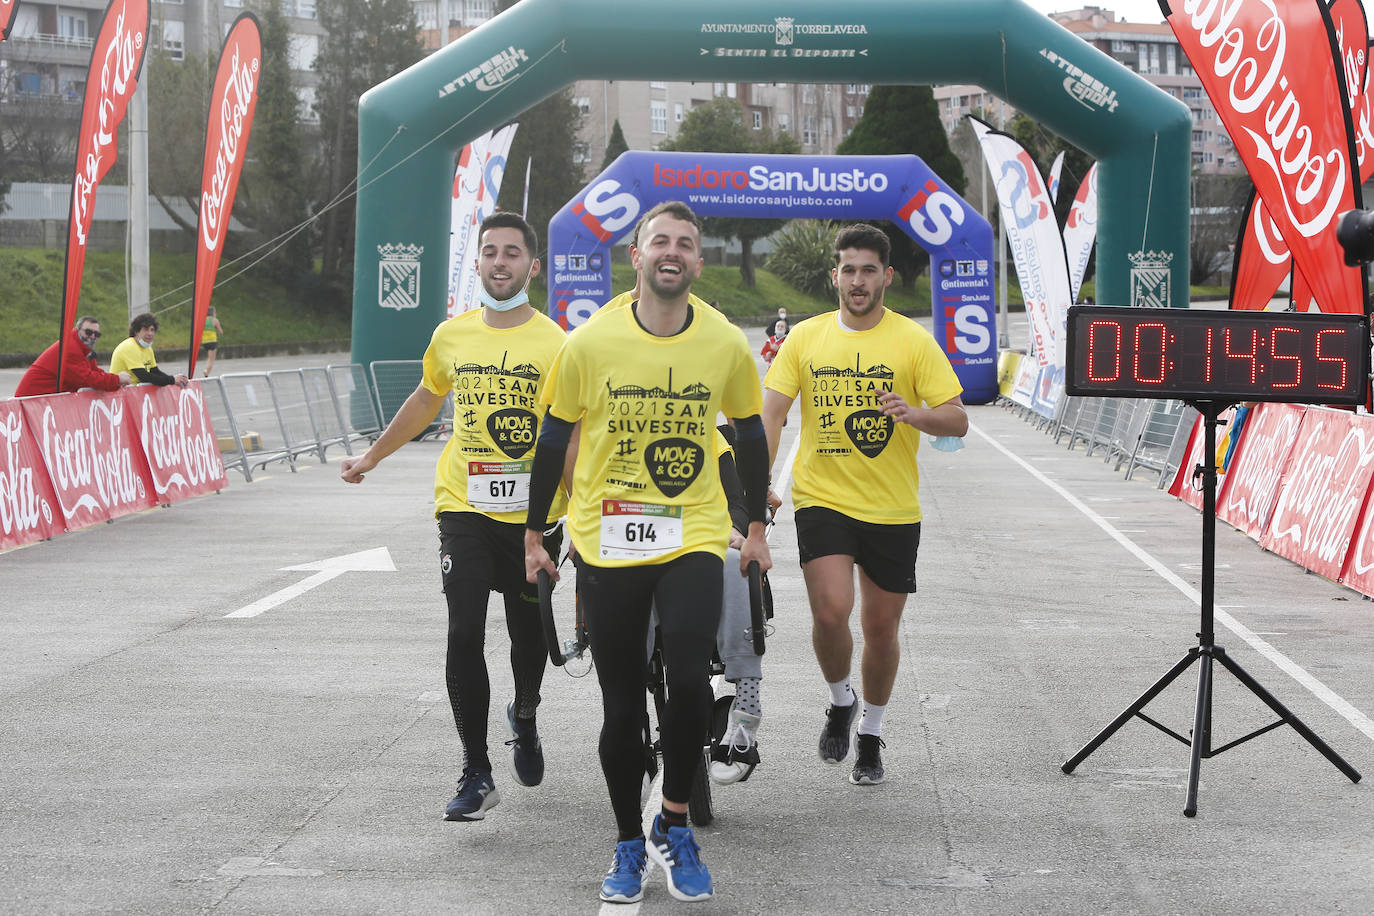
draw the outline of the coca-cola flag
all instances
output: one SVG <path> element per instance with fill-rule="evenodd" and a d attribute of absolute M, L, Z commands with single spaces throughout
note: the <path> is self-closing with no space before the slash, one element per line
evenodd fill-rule
<path fill-rule="evenodd" d="M 21 401 L 16 399 L 0 400 L 0 550 L 52 537 L 66 530 L 38 443 L 31 429 L 25 422 Z"/>
<path fill-rule="evenodd" d="M 1293 270 L 1291 256 L 1278 228 L 1252 189 L 1236 246 L 1232 275 L 1231 309 L 1263 310 L 1271 300 L 1286 276 L 1291 274 L 1290 303 L 1295 311 L 1308 311 L 1312 304 L 1311 290 L 1300 270 Z M 1355 155 L 1361 184 L 1374 176 L 1374 155 L 1369 155 L 1373 142 L 1369 89 L 1367 21 L 1361 0 L 1334 0 L 1329 7 L 1335 30 L 1349 101 L 1355 145 Z"/>
<path fill-rule="evenodd" d="M 58 367 L 57 392 L 62 390 L 63 352 L 67 329 L 73 326 L 76 318 L 87 243 L 94 212 L 96 191 L 100 182 L 114 164 L 117 153 L 117 133 L 135 89 L 145 52 L 149 17 L 148 0 L 111 0 L 94 43 L 84 96 L 81 123 L 77 140 L 76 168 L 72 189 L 66 257 L 63 306 L 58 334 Z"/>
<path fill-rule="evenodd" d="M 17 10 L 17 0 L 0 0 L 0 42 L 8 38 Z"/>
<path fill-rule="evenodd" d="M 1253 407 L 1244 426 L 1243 433 L 1218 494 L 1217 517 L 1258 541 L 1265 529 L 1278 497 L 1283 473 L 1302 421 L 1304 408 L 1290 404 L 1264 403 Z"/>
<path fill-rule="evenodd" d="M 225 39 L 211 96 L 203 164 L 199 212 L 188 375 L 194 377 L 196 360 L 246 151 L 256 106 L 261 69 L 261 38 L 257 19 L 251 12 L 238 15 Z"/>
<path fill-rule="evenodd" d="M 1278 499 L 1260 546 L 1335 581 L 1341 573 L 1374 472 L 1374 417 L 1326 408 L 1309 408 L 1305 412 L 1283 476 Z"/>
<path fill-rule="evenodd" d="M 1365 310 L 1365 268 L 1346 266 L 1334 231 L 1338 214 L 1362 207 L 1351 123 L 1344 76 L 1330 14 L 1323 0 L 1288 0 L 1276 6 L 1274 0 L 1185 0 L 1174 10 L 1163 0 L 1160 6 L 1212 102 L 1273 219 L 1324 312 L 1361 313 Z"/>
<path fill-rule="evenodd" d="M 138 433 L 124 399 L 117 394 L 87 390 L 79 392 L 22 399 L 26 423 L 36 438 L 68 530 L 73 530 L 154 506 L 150 473 L 137 439 Z"/>
<path fill-rule="evenodd" d="M 1262 310 L 1266 308 L 1285 278 L 1292 272 L 1292 260 L 1287 245 L 1256 192 L 1252 188 L 1241 222 L 1234 252 L 1230 300 L 1230 308 L 1241 310 Z"/>
<path fill-rule="evenodd" d="M 162 504 L 222 489 L 227 486 L 228 481 L 201 384 L 195 380 L 184 389 L 173 385 L 149 389 L 145 386 L 125 389 L 123 395 L 127 408 L 134 418 L 143 452 L 148 465 L 155 500 Z"/>

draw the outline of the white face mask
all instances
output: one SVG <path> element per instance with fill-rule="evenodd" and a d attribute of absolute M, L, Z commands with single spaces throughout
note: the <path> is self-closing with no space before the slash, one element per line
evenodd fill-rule
<path fill-rule="evenodd" d="M 527 289 L 532 275 L 533 261 L 520 291 L 510 298 L 505 300 L 498 300 L 488 292 L 484 284 L 479 284 L 478 298 L 481 305 L 497 312 L 507 312 L 529 302 Z"/>

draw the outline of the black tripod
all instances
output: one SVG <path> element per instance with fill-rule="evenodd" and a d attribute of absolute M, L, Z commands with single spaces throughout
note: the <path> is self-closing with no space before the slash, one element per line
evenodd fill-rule
<path fill-rule="evenodd" d="M 1076 754 L 1061 766 L 1067 775 L 1132 717 L 1137 717 L 1192 748 L 1184 815 L 1195 817 L 1201 760 L 1212 757 L 1287 723 L 1353 782 L 1359 782 L 1361 775 L 1275 698 L 1216 643 L 1214 637 L 1214 602 L 1216 502 L 1215 431 L 1219 414 L 1231 404 L 1217 401 L 1188 402 L 1202 414 L 1204 427 L 1204 460 L 1200 469 L 1203 480 L 1203 559 L 1201 593 L 1201 629 L 1198 634 L 1199 644 L 1173 667 Z M 1211 747 L 1213 659 L 1218 661 L 1280 718 L 1276 721 L 1218 748 Z M 1191 740 L 1145 715 L 1142 710 L 1195 661 L 1200 661 L 1197 701 Z"/>

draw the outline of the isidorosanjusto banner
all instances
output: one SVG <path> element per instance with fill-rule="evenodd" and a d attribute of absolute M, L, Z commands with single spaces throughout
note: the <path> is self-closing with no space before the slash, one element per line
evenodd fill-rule
<path fill-rule="evenodd" d="M 1078 187 L 1064 226 L 1063 233 L 1069 276 L 1072 301 L 1077 302 L 1096 238 L 1098 207 L 1098 174 L 1097 163 L 1093 163 Z"/>
<path fill-rule="evenodd" d="M 57 337 L 59 349 L 57 390 L 62 390 L 62 354 L 67 330 L 75 324 L 88 237 L 94 213 L 96 191 L 100 182 L 114 164 L 117 153 L 117 133 L 135 89 L 145 52 L 149 17 L 148 0 L 111 0 L 94 44 L 87 79 L 77 146 L 76 165 L 72 189 L 65 268 L 63 307 Z"/>
<path fill-rule="evenodd" d="M 641 215 L 660 201 L 681 200 L 700 216 L 778 219 L 890 220 L 898 225 L 929 253 L 935 332 L 965 389 L 963 400 L 982 404 L 997 397 L 997 362 L 992 270 L 992 231 L 989 223 L 916 156 L 809 156 L 769 154 L 631 151 L 623 154 L 557 213 L 549 224 L 548 249 L 549 315 L 566 328 L 577 327 L 614 294 L 611 284 L 610 246 L 632 232 Z"/>
<path fill-rule="evenodd" d="M 508 155 L 519 123 L 511 123 L 492 134 L 487 134 L 465 147 L 466 162 L 461 155 L 455 178 L 450 251 L 450 281 L 447 313 L 450 317 L 478 306 L 477 289 L 479 278 L 476 263 L 478 253 L 477 232 L 482 222 L 495 211 L 504 176 Z"/>
<path fill-rule="evenodd" d="M 1064 317 L 1072 301 L 1065 248 L 1046 186 L 1035 162 L 1015 138 L 1004 132 L 995 130 L 976 118 L 970 118 L 995 184 L 998 202 L 1031 327 L 1032 343 L 1039 367 L 1044 370 L 1051 366 L 1062 368 L 1064 364 Z"/>
<path fill-rule="evenodd" d="M 246 11 L 237 17 L 225 39 L 211 96 L 203 163 L 198 226 L 188 375 L 194 377 L 196 360 L 242 168 L 254 116 L 261 73 L 261 39 L 257 18 Z"/>
<path fill-rule="evenodd" d="M 1362 207 L 1349 106 L 1334 102 L 1346 99 L 1344 71 L 1336 45 L 1334 29 L 1324 0 L 1294 0 L 1277 5 L 1271 0 L 1237 0 L 1227 3 L 1186 0 L 1167 13 L 1167 19 L 1213 104 L 1291 254 L 1324 312 L 1361 314 L 1365 309 L 1365 269 L 1346 266 L 1334 230 L 1339 213 Z"/>

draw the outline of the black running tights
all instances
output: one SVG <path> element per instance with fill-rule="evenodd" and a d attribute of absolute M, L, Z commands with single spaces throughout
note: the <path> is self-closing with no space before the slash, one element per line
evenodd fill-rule
<path fill-rule="evenodd" d="M 455 722 L 469 767 L 491 770 L 487 741 L 488 722 L 491 690 L 484 651 L 489 585 L 484 579 L 471 580 L 455 579 L 447 584 L 448 626 L 446 668 L 446 682 Z M 535 586 L 529 585 L 528 589 L 503 595 L 515 688 L 515 712 L 520 717 L 533 717 L 538 706 L 547 657 Z"/>
<path fill-rule="evenodd" d="M 608 568 L 579 562 L 577 581 L 579 598 L 585 610 L 593 656 L 602 692 L 604 718 L 599 743 L 599 754 L 621 840 L 642 834 L 640 795 L 644 770 L 644 735 L 646 691 L 645 649 L 651 604 L 656 605 L 662 632 L 667 702 L 660 728 L 664 762 L 663 797 L 669 801 L 687 803 L 696 767 L 701 766 L 702 746 L 709 727 L 712 698 L 708 670 L 720 615 L 723 575 L 723 561 L 709 553 L 691 553 L 664 564 Z"/>

